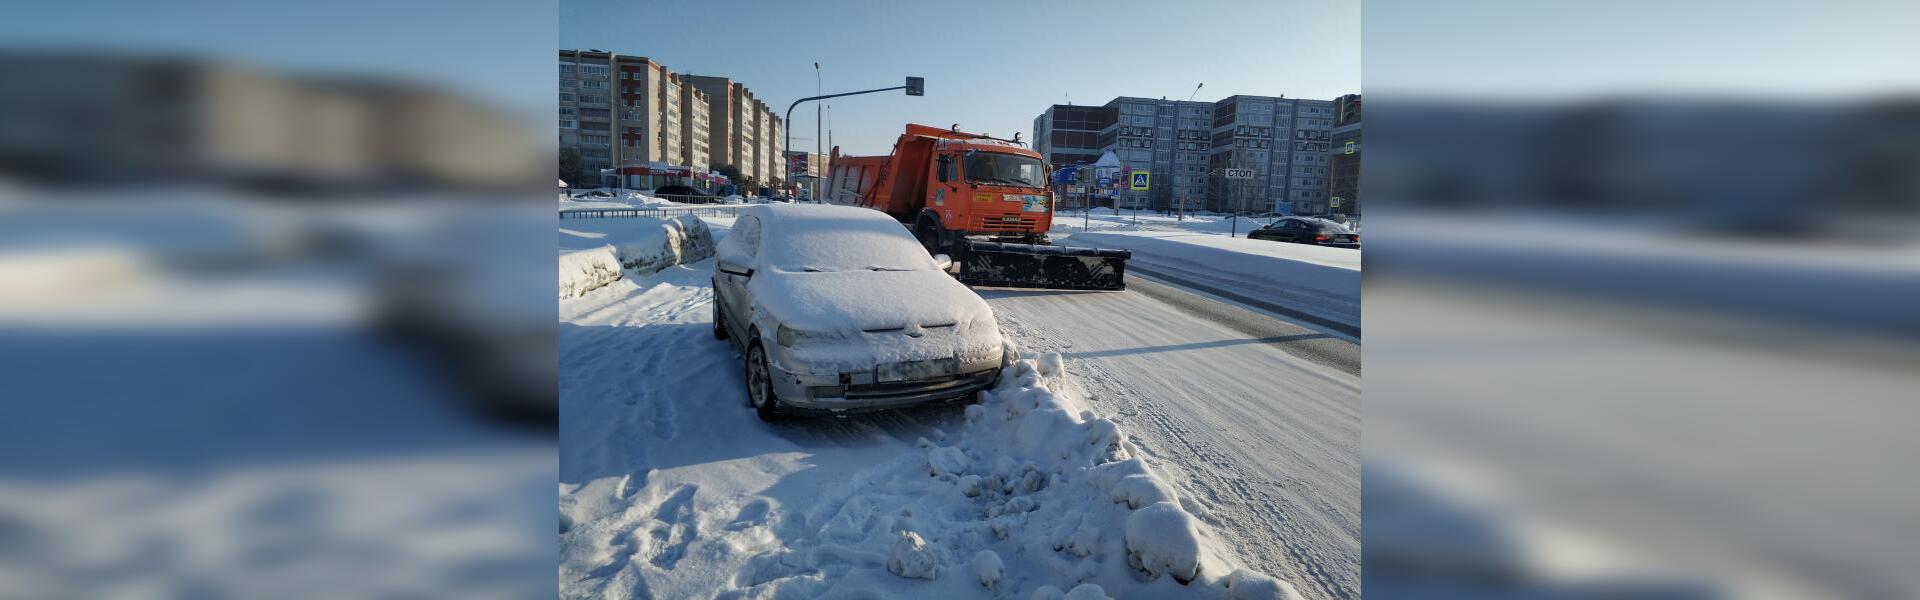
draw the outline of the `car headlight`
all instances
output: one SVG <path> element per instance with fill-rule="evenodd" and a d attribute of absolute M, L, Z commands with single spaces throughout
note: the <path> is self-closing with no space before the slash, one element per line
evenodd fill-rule
<path fill-rule="evenodd" d="M 797 341 L 799 337 L 796 331 L 789 328 L 784 325 L 780 325 L 777 329 L 777 333 L 776 337 L 779 344 L 783 347 L 791 348 Z"/>

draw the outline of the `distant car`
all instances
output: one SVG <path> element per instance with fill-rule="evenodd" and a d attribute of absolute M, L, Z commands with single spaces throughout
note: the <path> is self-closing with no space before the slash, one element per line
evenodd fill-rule
<path fill-rule="evenodd" d="M 577 197 L 592 198 L 614 198 L 614 193 L 604 190 L 593 190 L 581 194 Z"/>
<path fill-rule="evenodd" d="M 669 185 L 657 188 L 653 195 L 657 197 L 664 197 L 669 200 L 686 203 L 712 203 L 719 202 L 720 198 L 690 186 L 680 185 Z"/>
<path fill-rule="evenodd" d="M 991 308 L 978 295 L 945 272 L 951 262 L 944 256 L 930 256 L 909 231 L 883 212 L 858 207 L 783 203 L 746 206 L 718 247 L 713 274 L 713 335 L 730 341 L 744 359 L 748 403 L 764 420 L 797 413 L 838 415 L 969 398 L 997 383 L 1000 371 L 1017 356 L 1003 339 Z"/>
<path fill-rule="evenodd" d="M 1247 238 L 1254 239 L 1349 248 L 1360 248 L 1359 235 L 1340 224 L 1329 220 L 1314 218 L 1289 216 L 1278 219 L 1261 228 L 1248 233 Z"/>

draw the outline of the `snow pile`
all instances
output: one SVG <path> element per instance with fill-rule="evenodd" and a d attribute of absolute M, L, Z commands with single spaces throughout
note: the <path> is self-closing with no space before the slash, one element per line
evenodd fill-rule
<path fill-rule="evenodd" d="M 621 278 L 621 264 L 612 247 L 606 246 L 592 249 L 572 252 L 564 252 L 559 256 L 558 273 L 558 295 L 562 298 L 577 297 Z"/>
<path fill-rule="evenodd" d="M 670 219 L 635 218 L 570 220 L 560 229 L 559 297 L 576 297 L 620 279 L 623 269 L 631 269 L 637 274 L 646 274 L 671 266 L 700 260 L 712 256 L 715 248 L 713 236 L 705 223 L 697 217 L 684 215 Z"/>
<path fill-rule="evenodd" d="M 1066 376 L 1065 364 L 1056 353 L 1017 362 L 1003 371 L 1001 383 L 967 408 L 957 434 L 918 440 L 910 454 L 863 471 L 845 484 L 823 489 L 828 495 L 802 520 L 819 532 L 749 560 L 748 573 L 734 576 L 739 597 L 797 597 L 838 596 L 1097 599 L 1110 597 L 1197 598 L 1291 598 L 1287 585 L 1228 563 L 1231 551 L 1215 546 L 1203 533 L 1201 524 L 1178 504 L 1173 491 L 1135 453 L 1116 424 L 1077 407 L 1078 400 L 1052 391 Z"/>
<path fill-rule="evenodd" d="M 970 564 L 971 568 L 983 587 L 992 588 L 1004 579 L 1004 566 L 998 555 L 993 550 L 981 550 L 974 557 Z"/>
<path fill-rule="evenodd" d="M 1125 530 L 1130 566 L 1156 574 L 1168 574 L 1182 582 L 1191 581 L 1199 572 L 1200 541 L 1197 526 L 1192 516 L 1171 502 L 1163 501 L 1141 508 L 1128 517 Z M 1126 479 L 1138 480 L 1141 476 L 1135 475 Z"/>
<path fill-rule="evenodd" d="M 903 531 L 898 534 L 887 562 L 887 570 L 900 577 L 933 580 L 938 578 L 939 570 L 939 560 L 921 537 L 910 531 Z"/>

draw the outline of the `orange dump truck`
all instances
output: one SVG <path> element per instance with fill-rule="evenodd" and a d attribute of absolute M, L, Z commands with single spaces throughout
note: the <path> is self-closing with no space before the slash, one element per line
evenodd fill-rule
<path fill-rule="evenodd" d="M 1039 154 L 1016 142 L 952 130 L 909 123 L 889 156 L 840 156 L 837 146 L 832 152 L 830 177 L 823 202 L 862 206 L 886 212 L 908 226 L 930 252 L 952 256 L 963 282 L 977 285 L 1108 290 L 1124 289 L 1124 267 L 1131 254 L 1125 250 L 1053 246 L 1046 237 L 1052 223 L 1053 196 L 1048 187 L 1049 170 Z"/>

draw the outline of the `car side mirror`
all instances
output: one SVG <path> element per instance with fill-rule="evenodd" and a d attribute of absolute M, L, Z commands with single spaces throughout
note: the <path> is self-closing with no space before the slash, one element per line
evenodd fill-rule
<path fill-rule="evenodd" d="M 932 257 L 941 271 L 948 271 L 951 269 L 953 262 L 950 256 L 946 254 L 937 254 Z"/>
<path fill-rule="evenodd" d="M 738 255 L 723 256 L 717 260 L 717 270 L 723 273 L 745 277 L 751 277 L 753 273 L 753 269 L 749 267 L 745 261 Z"/>

